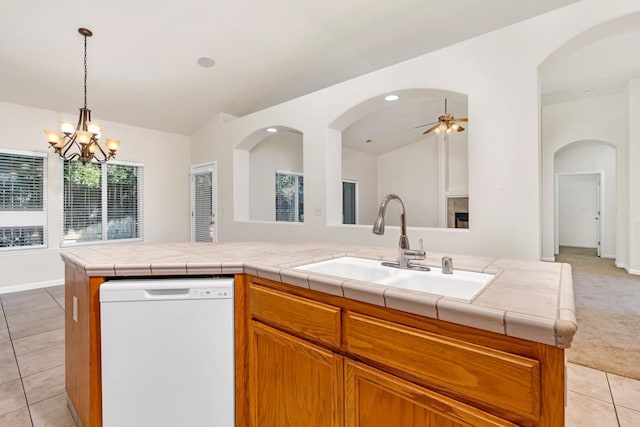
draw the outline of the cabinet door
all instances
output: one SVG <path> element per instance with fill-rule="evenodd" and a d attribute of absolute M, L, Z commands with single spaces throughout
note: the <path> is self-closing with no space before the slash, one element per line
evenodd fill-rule
<path fill-rule="evenodd" d="M 512 426 L 515 425 L 492 415 L 410 383 L 362 364 L 345 359 L 345 427 L 419 427 L 496 426 Z"/>
<path fill-rule="evenodd" d="M 253 427 L 295 427 L 308 426 L 321 427 L 325 426 L 338 427 L 343 426 L 343 357 L 255 321 L 251 321 L 250 328 L 250 380 L 249 378 L 251 419 Z"/>

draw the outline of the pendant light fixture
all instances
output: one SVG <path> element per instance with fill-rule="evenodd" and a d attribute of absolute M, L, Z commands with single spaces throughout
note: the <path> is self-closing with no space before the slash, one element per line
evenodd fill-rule
<path fill-rule="evenodd" d="M 61 131 L 44 130 L 45 135 L 52 149 L 64 160 L 79 160 L 84 163 L 93 161 L 104 163 L 113 158 L 120 146 L 120 140 L 114 139 L 106 139 L 105 144 L 106 150 L 98 143 L 102 132 L 102 125 L 91 121 L 91 110 L 87 108 L 87 38 L 94 34 L 88 29 L 79 27 L 78 31 L 84 38 L 84 105 L 80 110 L 78 124 L 67 121 L 61 121 Z"/>

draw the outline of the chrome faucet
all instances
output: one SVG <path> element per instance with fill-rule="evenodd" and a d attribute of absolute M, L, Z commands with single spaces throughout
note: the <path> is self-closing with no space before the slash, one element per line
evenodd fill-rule
<path fill-rule="evenodd" d="M 385 215 L 387 206 L 391 200 L 395 200 L 401 205 L 401 235 L 399 241 L 399 254 L 397 263 L 383 262 L 382 265 L 406 269 L 416 269 L 425 271 L 429 271 L 429 267 L 423 266 L 411 265 L 411 260 L 422 260 L 426 258 L 426 254 L 423 249 L 422 239 L 420 239 L 420 250 L 411 250 L 408 237 L 407 237 L 404 202 L 395 194 L 387 194 L 382 200 L 379 209 L 378 216 L 373 227 L 373 233 L 379 235 L 383 235 L 385 227 Z"/>

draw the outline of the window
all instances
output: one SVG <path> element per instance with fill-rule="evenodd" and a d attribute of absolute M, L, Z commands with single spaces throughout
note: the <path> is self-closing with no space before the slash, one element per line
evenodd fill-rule
<path fill-rule="evenodd" d="M 15 151 L 3 150 L 0 153 L 0 249 L 12 249 L 24 247 L 46 247 L 47 196 L 46 175 L 46 153 L 28 153 Z"/>
<path fill-rule="evenodd" d="M 217 240 L 216 227 L 216 166 L 215 162 L 211 164 L 192 166 L 191 171 L 191 241 L 196 242 L 214 242 Z"/>
<path fill-rule="evenodd" d="M 110 162 L 106 164 L 84 163 L 77 161 L 63 161 L 63 201 L 61 205 L 63 210 L 62 245 L 71 244 L 129 239 L 140 239 L 142 235 L 143 168 L 141 165 Z"/>
<path fill-rule="evenodd" d="M 276 171 L 275 180 L 275 211 L 276 221 L 299 222 L 304 222 L 304 191 L 303 178 L 302 174 Z"/>

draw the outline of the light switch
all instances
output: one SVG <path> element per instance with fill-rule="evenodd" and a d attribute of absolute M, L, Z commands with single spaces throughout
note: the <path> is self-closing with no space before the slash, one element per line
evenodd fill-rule
<path fill-rule="evenodd" d="M 314 209 L 315 216 L 322 216 L 322 208 L 320 206 L 316 206 Z"/>
<path fill-rule="evenodd" d="M 72 303 L 72 314 L 73 320 L 77 322 L 78 320 L 78 298 L 75 296 L 73 296 Z"/>

